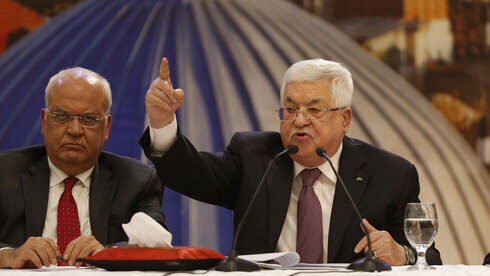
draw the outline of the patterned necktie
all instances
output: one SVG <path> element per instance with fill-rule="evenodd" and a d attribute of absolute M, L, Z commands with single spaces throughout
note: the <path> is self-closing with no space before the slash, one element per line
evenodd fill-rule
<path fill-rule="evenodd" d="M 317 168 L 313 169 L 306 169 L 302 171 L 303 183 L 303 187 L 299 196 L 297 208 L 297 248 L 296 250 L 300 256 L 300 262 L 305 263 L 323 263 L 323 238 L 322 215 L 320 202 L 313 189 L 313 184 L 321 174 L 321 171 Z"/>
<path fill-rule="evenodd" d="M 60 197 L 58 205 L 57 224 L 57 241 L 59 249 L 61 254 L 63 254 L 68 244 L 73 240 L 80 236 L 80 223 L 78 213 L 77 206 L 72 194 L 72 189 L 74 185 L 78 180 L 77 178 L 73 177 L 69 177 L 64 180 L 65 185 L 65 189 Z"/>

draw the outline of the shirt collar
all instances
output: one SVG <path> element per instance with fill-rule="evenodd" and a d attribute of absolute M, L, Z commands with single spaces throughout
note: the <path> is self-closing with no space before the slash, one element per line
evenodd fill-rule
<path fill-rule="evenodd" d="M 50 187 L 54 186 L 64 181 L 64 179 L 68 177 L 68 175 L 54 165 L 48 155 L 48 165 L 50 169 Z M 90 187 L 90 180 L 91 174 L 95 166 L 92 166 L 90 169 L 75 176 L 82 184 L 88 188 Z"/>
<path fill-rule="evenodd" d="M 316 167 L 320 169 L 321 173 L 326 176 L 336 184 L 337 178 L 330 165 L 326 159 L 325 158 L 325 162 L 318 166 Z M 343 148 L 343 143 L 342 141 L 337 151 L 330 159 L 336 171 L 337 171 L 338 173 L 340 156 Z M 313 167 L 306 167 L 295 161 L 294 162 L 294 177 L 296 177 L 306 168 L 310 169 Z"/>

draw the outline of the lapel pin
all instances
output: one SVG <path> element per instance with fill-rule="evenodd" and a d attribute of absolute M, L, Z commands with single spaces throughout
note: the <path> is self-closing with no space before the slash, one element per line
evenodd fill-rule
<path fill-rule="evenodd" d="M 357 177 L 356 180 L 357 182 L 361 182 L 363 180 L 362 177 Z"/>

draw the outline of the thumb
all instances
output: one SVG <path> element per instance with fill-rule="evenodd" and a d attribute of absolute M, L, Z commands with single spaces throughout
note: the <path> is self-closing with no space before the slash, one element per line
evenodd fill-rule
<path fill-rule="evenodd" d="M 184 94 L 183 90 L 178 88 L 174 90 L 174 95 L 177 101 L 177 102 L 182 103 L 184 99 Z"/>
<path fill-rule="evenodd" d="M 371 225 L 366 219 L 363 219 L 363 222 L 366 227 L 366 228 L 369 234 L 370 233 L 377 232 L 378 230 Z M 361 227 L 364 233 L 364 230 L 361 224 Z"/>

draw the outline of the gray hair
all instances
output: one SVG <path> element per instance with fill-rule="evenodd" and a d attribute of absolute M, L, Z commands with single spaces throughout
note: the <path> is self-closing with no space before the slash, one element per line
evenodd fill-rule
<path fill-rule="evenodd" d="M 291 66 L 289 68 L 284 75 L 280 93 L 281 101 L 283 100 L 286 85 L 291 82 L 313 82 L 319 79 L 326 79 L 330 80 L 332 97 L 337 107 L 350 107 L 352 100 L 354 87 L 351 74 L 342 64 L 335 62 L 322 59 L 313 59 L 309 60 L 305 60 L 295 63 Z"/>
<path fill-rule="evenodd" d="M 108 81 L 103 77 L 97 73 L 87 69 L 80 67 L 71 68 L 62 70 L 50 78 L 45 90 L 45 106 L 48 107 L 48 94 L 55 82 L 59 79 L 63 78 L 67 76 L 73 75 L 77 77 L 86 76 L 90 77 L 95 78 L 94 81 L 100 85 L 106 97 L 107 103 L 105 113 L 108 114 L 110 110 L 112 103 L 112 98 L 110 85 Z"/>

